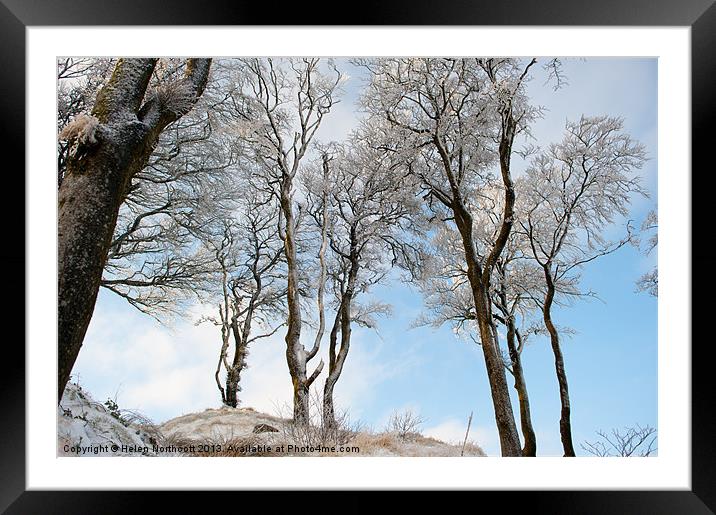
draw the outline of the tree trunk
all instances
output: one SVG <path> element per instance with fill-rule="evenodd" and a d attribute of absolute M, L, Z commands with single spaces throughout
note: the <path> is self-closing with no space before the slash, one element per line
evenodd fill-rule
<path fill-rule="evenodd" d="M 358 256 L 353 252 L 356 244 L 352 243 L 352 258 L 345 292 L 342 293 L 340 306 L 330 335 L 329 350 L 329 372 L 324 387 L 323 412 L 323 424 L 325 428 L 335 429 L 336 425 L 333 395 L 335 385 L 340 377 L 350 347 L 351 333 L 351 319 L 352 301 L 355 291 L 355 286 L 359 269 Z M 340 329 L 341 341 L 340 350 L 336 354 L 337 334 Z M 355 242 L 355 228 L 351 230 L 352 241 Z"/>
<path fill-rule="evenodd" d="M 520 413 L 520 418 L 521 428 L 524 439 L 524 445 L 522 451 L 522 455 L 528 457 L 536 457 L 536 436 L 532 425 L 528 392 L 521 363 L 521 354 L 518 350 L 515 344 L 516 329 L 513 317 L 509 317 L 508 322 L 507 343 L 511 361 L 514 378 L 514 387 L 518 394 Z"/>
<path fill-rule="evenodd" d="M 221 396 L 222 404 L 226 404 L 227 402 L 226 391 L 221 382 L 220 378 L 220 374 L 223 357 L 223 353 L 219 358 L 217 367 L 214 375 L 215 381 L 220 392 Z"/>
<path fill-rule="evenodd" d="M 502 456 L 520 456 L 522 452 L 511 403 L 504 367 L 504 363 L 492 330 L 492 317 L 490 300 L 488 296 L 489 284 L 483 285 L 483 274 L 480 268 L 475 249 L 472 232 L 472 218 L 469 212 L 461 204 L 457 204 L 452 208 L 455 215 L 455 221 L 462 238 L 467 266 L 467 274 L 476 308 L 476 315 L 491 394 L 497 427 L 499 435 Z"/>
<path fill-rule="evenodd" d="M 294 389 L 293 404 L 294 408 L 293 413 L 293 421 L 296 426 L 306 426 L 310 423 L 309 401 L 309 389 L 304 382 L 300 382 L 294 379 L 293 382 Z"/>
<path fill-rule="evenodd" d="M 336 424 L 333 395 L 335 385 L 339 379 L 350 347 L 351 332 L 350 314 L 351 298 L 344 297 L 344 301 L 340 309 L 341 317 L 341 342 L 339 352 L 335 354 L 336 338 L 336 330 L 332 331 L 330 344 L 333 352 L 331 352 L 333 359 L 329 361 L 329 373 L 324 385 L 323 406 L 323 426 L 327 429 L 336 429 Z"/>
<path fill-rule="evenodd" d="M 280 201 L 285 225 L 284 236 L 284 247 L 287 265 L 287 305 L 288 311 L 286 336 L 285 337 L 287 362 L 293 385 L 293 420 L 295 424 L 300 425 L 308 424 L 310 419 L 309 412 L 309 387 L 307 383 L 306 364 L 306 353 L 300 341 L 302 320 L 300 301 L 300 294 L 298 288 L 298 268 L 295 237 L 295 223 L 291 196 L 292 184 L 292 179 L 286 175 L 282 184 Z"/>
<path fill-rule="evenodd" d="M 247 348 L 251 325 L 251 319 L 253 311 L 253 305 L 257 297 L 261 290 L 261 283 L 257 280 L 257 291 L 249 303 L 243 332 L 239 331 L 238 321 L 235 316 L 231 320 L 231 331 L 234 337 L 234 356 L 231 365 L 227 367 L 225 404 L 234 408 L 238 406 L 238 393 L 241 389 L 239 385 L 242 371 L 246 366 Z M 225 352 L 223 348 L 221 352 Z"/>
<path fill-rule="evenodd" d="M 182 112 L 167 112 L 157 99 L 151 99 L 139 109 L 157 59 L 120 59 L 109 81 L 98 94 L 91 118 L 73 137 L 74 151 L 68 157 L 66 171 L 58 195 L 58 403 L 68 381 L 92 315 L 118 214 L 132 177 L 144 167 L 164 127 L 181 116 Z M 195 99 L 202 93 L 207 81 L 210 59 L 189 60 L 184 80 L 194 89 Z"/>
<path fill-rule="evenodd" d="M 494 339 L 490 321 L 491 316 L 489 302 L 485 297 L 484 293 L 479 286 L 472 285 L 473 295 L 475 302 L 480 336 L 493 403 L 494 412 L 500 440 L 502 456 L 520 456 L 522 452 L 508 389 L 503 362 L 497 343 Z"/>
<path fill-rule="evenodd" d="M 323 428 L 330 431 L 334 430 L 336 425 L 334 404 L 333 395 L 336 380 L 329 376 L 326 380 L 324 386 L 323 398 L 322 417 Z"/>
<path fill-rule="evenodd" d="M 238 394 L 239 374 L 232 370 L 227 372 L 226 383 L 226 394 L 225 405 L 235 408 L 238 406 Z"/>
<path fill-rule="evenodd" d="M 561 405 L 560 426 L 560 434 L 565 457 L 572 457 L 576 456 L 573 445 L 571 430 L 571 412 L 567 378 L 565 370 L 564 361 L 559 341 L 559 334 L 551 319 L 551 307 L 553 302 L 555 291 L 555 287 L 549 266 L 549 264 L 543 266 L 547 287 L 543 309 L 543 316 L 545 325 L 550 335 L 550 339 L 555 361 L 555 366 L 559 387 Z"/>
<path fill-rule="evenodd" d="M 453 213 L 455 222 L 462 239 L 467 267 L 467 276 L 471 286 L 482 347 L 501 447 L 502 456 L 520 456 L 522 452 L 513 412 L 500 349 L 492 330 L 492 317 L 490 296 L 490 277 L 492 269 L 504 248 L 512 228 L 514 213 L 515 192 L 510 172 L 510 160 L 512 144 L 515 133 L 516 123 L 509 110 L 502 113 L 503 123 L 499 146 L 500 166 L 503 185 L 505 189 L 505 201 L 501 226 L 493 247 L 483 262 L 484 269 L 477 254 L 473 236 L 473 221 L 471 213 L 463 201 L 461 192 L 451 166 L 451 159 L 439 136 L 434 136 L 434 142 L 439 153 L 452 191 L 452 201 L 448 203 Z"/>

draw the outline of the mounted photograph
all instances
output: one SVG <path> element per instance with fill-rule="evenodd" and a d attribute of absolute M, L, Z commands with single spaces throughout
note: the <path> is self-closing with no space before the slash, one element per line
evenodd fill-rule
<path fill-rule="evenodd" d="M 155 58 L 74 56 L 57 58 L 57 174 L 57 225 L 57 457 L 71 457 L 577 457 L 658 457 L 658 354 L 657 57 L 159 57 Z"/>

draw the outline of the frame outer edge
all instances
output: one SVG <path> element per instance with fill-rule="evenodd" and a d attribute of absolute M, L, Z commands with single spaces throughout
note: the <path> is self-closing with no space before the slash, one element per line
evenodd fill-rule
<path fill-rule="evenodd" d="M 134 17 L 134 23 L 155 24 L 158 19 L 156 9 L 149 4 L 146 18 L 138 22 L 136 7 L 119 14 L 102 2 L 95 2 L 95 8 L 84 12 L 76 7 L 59 14 L 70 2 L 58 0 L 53 4 L 43 0 L 24 3 L 20 0 L 4 0 L 0 5 L 0 29 L 4 43 L 0 48 L 0 61 L 3 65 L 5 94 L 0 96 L 3 118 L 1 143 L 6 155 L 18 155 L 17 148 L 24 148 L 25 124 L 25 24 L 65 25 L 69 22 L 80 25 L 99 24 L 109 16 L 115 16 L 113 23 L 118 24 Z M 695 0 L 686 8 L 673 2 L 665 11 L 663 3 L 644 15 L 640 24 L 648 25 L 660 20 L 662 25 L 692 25 L 692 161 L 710 159 L 714 140 L 714 122 L 716 63 L 716 6 L 713 1 Z M 693 345 L 692 350 L 694 372 L 692 376 L 693 403 L 692 424 L 692 490 L 701 502 L 713 510 L 716 505 L 714 464 L 716 460 L 716 424 L 709 418 L 714 403 L 713 386 L 706 372 L 711 341 L 702 340 L 700 345 Z M 12 503 L 25 489 L 25 362 L 24 349 L 19 349 L 19 358 L 6 368 L 4 386 L 0 390 L 0 402 L 3 407 L 3 419 L 14 421 L 18 426 L 6 426 L 0 445 L 0 512 Z M 8 246 L 0 253 L 0 262 L 10 270 L 25 269 L 24 259 L 25 245 L 24 227 L 14 223 L 12 238 L 23 243 L 21 255 Z M 716 190 L 708 187 L 714 183 L 712 165 L 700 171 L 698 193 L 702 194 Z M 704 248 L 693 250 L 693 265 L 716 265 L 716 259 Z M 505 24 L 504 9 L 495 8 L 484 16 L 486 24 Z M 173 17 L 171 13 L 163 19 L 163 24 L 188 24 L 185 9 L 180 9 Z M 553 24 L 578 24 L 592 12 L 591 8 L 579 16 L 564 15 L 561 22 L 554 18 Z M 692 234 L 696 234 L 696 224 L 704 224 L 706 213 L 699 211 L 698 203 L 694 201 Z M 700 314 L 708 316 L 708 306 L 693 302 L 693 320 Z M 701 290 L 710 291 L 715 279 L 700 276 Z M 635 15 L 627 11 L 617 10 L 622 19 L 633 20 Z M 115 8 L 130 7 L 137 2 L 116 2 Z M 386 23 L 395 23 L 395 10 L 386 17 Z M 543 14 L 535 16 L 531 24 L 542 24 Z M 236 23 L 239 18 L 234 14 L 223 23 Z M 46 493 L 41 497 L 47 502 L 56 494 Z M 535 10 L 527 8 L 522 16 L 529 16 Z M 466 23 L 474 18 L 474 12 L 469 12 Z M 598 21 L 605 22 L 604 15 L 593 17 Z M 217 13 L 225 2 L 216 2 Z M 24 152 L 19 162 L 24 171 Z M 20 187 L 24 193 L 24 172 Z M 86 0 L 81 0 L 76 4 L 89 5 Z M 681 15 L 673 15 L 676 8 L 681 10 Z M 206 16 L 200 16 L 198 21 L 205 22 Z M 19 274 L 15 274 L 14 281 L 20 281 Z M 29 497 L 27 493 L 21 496 L 24 501 Z M 122 494 L 114 491 L 109 497 Z M 545 492 L 549 498 L 555 492 Z M 696 12 L 702 13 L 693 21 Z"/>
<path fill-rule="evenodd" d="M 25 213 L 24 209 L 25 187 L 25 25 L 4 5 L 0 4 L 0 31 L 3 43 L 0 47 L 0 68 L 3 72 L 0 87 L 0 112 L 2 116 L 0 126 L 0 140 L 5 174 L 3 187 L 8 194 L 3 199 L 3 229 L 7 244 L 0 246 L 0 269 L 6 282 L 3 289 L 8 293 L 8 307 L 16 312 L 6 314 L 3 318 L 16 321 L 5 326 L 23 327 L 22 346 L 15 335 L 4 334 L 2 383 L 0 387 L 0 417 L 3 421 L 0 442 L 0 513 L 25 490 L 26 473 L 25 458 L 25 339 L 24 335 L 25 303 Z"/>
<path fill-rule="evenodd" d="M 703 323 L 712 317 L 713 300 L 708 297 L 716 286 L 713 273 L 716 263 L 710 239 L 704 240 L 703 235 L 713 234 L 713 197 L 716 186 L 713 151 L 716 134 L 714 119 L 716 115 L 716 3 L 692 24 L 692 57 L 691 66 L 692 88 L 692 229 L 691 237 L 692 261 L 692 336 L 691 340 L 692 356 L 692 490 L 711 510 L 716 511 L 716 423 L 713 410 L 716 400 L 713 378 L 713 337 L 705 332 L 701 334 L 694 332 L 694 321 Z M 699 287 L 695 287 L 697 277 Z"/>

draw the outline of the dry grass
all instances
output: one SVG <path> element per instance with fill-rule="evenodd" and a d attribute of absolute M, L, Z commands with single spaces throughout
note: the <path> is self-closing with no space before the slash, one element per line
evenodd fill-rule
<path fill-rule="evenodd" d="M 410 439 L 406 439 L 394 433 L 382 432 L 384 433 L 360 433 L 349 444 L 360 447 L 360 455 L 366 456 L 407 457 L 460 457 L 462 445 L 452 445 L 434 438 L 424 436 L 420 434 L 411 434 Z M 485 456 L 483 450 L 476 444 L 469 442 L 465 448 L 465 457 Z"/>
<path fill-rule="evenodd" d="M 312 419 L 309 425 L 296 425 L 289 419 L 282 419 L 281 427 L 283 439 L 296 445 L 314 447 L 346 446 L 361 430 L 362 425 L 358 422 L 351 422 L 348 412 L 344 411 L 336 413 L 334 424 L 326 426 L 322 417 L 322 405 L 319 401 L 312 406 Z"/>
<path fill-rule="evenodd" d="M 433 438 L 417 435 L 414 439 L 407 441 L 391 433 L 376 433 L 362 432 L 356 434 L 342 445 L 352 450 L 343 452 L 301 452 L 275 451 L 281 445 L 287 446 L 291 441 L 284 440 L 283 435 L 277 435 L 272 439 L 267 439 L 265 434 L 256 434 L 213 438 L 202 440 L 179 438 L 169 438 L 162 444 L 180 447 L 194 447 L 194 451 L 183 453 L 187 456 L 210 457 L 300 456 L 321 456 L 358 457 L 362 456 L 385 457 L 459 457 L 462 449 L 462 445 L 451 445 Z M 465 448 L 465 457 L 486 455 L 477 444 L 468 443 Z M 353 451 L 354 446 L 358 448 L 358 452 Z M 271 450 L 267 451 L 267 446 L 271 446 Z M 292 444 L 298 445 L 297 441 Z"/>
<path fill-rule="evenodd" d="M 309 426 L 295 427 L 290 419 L 266 415 L 249 408 L 221 408 L 183 416 L 167 422 L 161 428 L 167 436 L 165 443 L 180 446 L 194 445 L 197 449 L 188 455 L 196 456 L 248 457 L 253 456 L 366 456 L 407 457 L 429 456 L 459 457 L 462 449 L 462 444 L 453 445 L 421 434 L 410 424 L 410 431 L 390 431 L 376 432 L 362 428 L 359 424 L 351 423 L 345 413 L 339 415 L 337 429 L 328 430 L 322 426 L 319 410 L 313 411 L 313 423 Z M 336 452 L 312 452 L 288 451 L 288 445 L 316 447 L 334 447 Z M 478 445 L 469 441 L 465 447 L 465 457 L 486 455 Z M 268 423 L 280 431 L 273 433 L 252 433 L 253 426 L 261 423 Z M 285 446 L 283 451 L 276 451 L 281 445 Z M 418 421 L 421 417 L 408 417 Z M 266 446 L 272 446 L 268 452 Z"/>

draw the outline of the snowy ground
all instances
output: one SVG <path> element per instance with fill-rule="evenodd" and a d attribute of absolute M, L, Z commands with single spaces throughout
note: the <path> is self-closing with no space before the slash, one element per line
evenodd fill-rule
<path fill-rule="evenodd" d="M 131 456 L 144 455 L 148 456 L 171 455 L 171 453 L 156 453 L 153 448 L 162 438 L 154 426 L 150 422 L 139 415 L 129 411 L 111 410 L 106 406 L 94 400 L 90 394 L 77 385 L 68 383 L 57 411 L 58 431 L 58 443 L 57 452 L 58 456 Z"/>
<path fill-rule="evenodd" d="M 65 456 L 168 456 L 288 456 L 460 456 L 463 451 L 462 445 L 453 445 L 418 434 L 412 434 L 402 438 L 394 433 L 379 433 L 360 431 L 343 433 L 337 443 L 326 438 L 318 426 L 302 432 L 295 431 L 288 420 L 258 412 L 250 408 L 234 408 L 224 407 L 180 416 L 157 426 L 134 412 L 107 407 L 93 400 L 89 393 L 71 383 L 66 390 L 58 411 L 58 456 Z M 464 456 L 484 456 L 482 448 L 469 442 L 464 448 Z"/>

